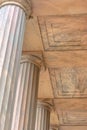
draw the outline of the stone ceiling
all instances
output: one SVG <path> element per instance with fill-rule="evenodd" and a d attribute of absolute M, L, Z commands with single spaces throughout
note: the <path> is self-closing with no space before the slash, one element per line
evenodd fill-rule
<path fill-rule="evenodd" d="M 23 52 L 37 55 L 42 54 L 43 58 L 43 66 L 41 69 L 39 84 L 39 88 L 38 97 L 39 99 L 47 101 L 52 102 L 54 108 L 51 113 L 51 124 L 55 125 L 59 125 L 60 130 L 66 130 L 68 126 L 68 128 L 74 130 L 86 130 L 87 128 L 87 0 L 53 0 L 31 0 L 32 6 L 32 14 L 30 20 L 27 20 L 26 25 L 25 35 L 23 48 Z"/>

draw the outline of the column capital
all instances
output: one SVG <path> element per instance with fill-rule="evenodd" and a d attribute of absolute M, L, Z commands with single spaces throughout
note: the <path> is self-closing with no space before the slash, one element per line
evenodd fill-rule
<path fill-rule="evenodd" d="M 28 52 L 30 51 L 24 51 L 23 50 L 22 55 L 28 55 L 32 57 L 33 60 L 33 56 L 35 58 L 36 56 L 36 61 L 40 64 L 41 70 L 44 71 L 46 70 L 46 66 L 44 58 L 43 53 L 42 51 L 32 52 L 34 51 Z"/>
<path fill-rule="evenodd" d="M 56 130 L 58 129 L 52 128 L 49 129 L 52 130 Z"/>
<path fill-rule="evenodd" d="M 7 5 L 14 5 L 18 6 L 24 10 L 27 17 L 28 19 L 31 13 L 31 5 L 30 0 L 0 0 L 0 8 Z"/>
<path fill-rule="evenodd" d="M 33 55 L 24 55 L 26 54 L 22 55 L 21 59 L 21 63 L 28 62 L 35 64 L 36 66 L 40 68 L 41 66 L 42 61 L 41 58 Z"/>
<path fill-rule="evenodd" d="M 37 101 L 37 106 L 38 108 L 41 107 L 50 111 L 52 110 L 52 107 L 50 103 L 42 101 Z"/>
<path fill-rule="evenodd" d="M 50 130 L 58 130 L 58 126 L 50 126 Z"/>

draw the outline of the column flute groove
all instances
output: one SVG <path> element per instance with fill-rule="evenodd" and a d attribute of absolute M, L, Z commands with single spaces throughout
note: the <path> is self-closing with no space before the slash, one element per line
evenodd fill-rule
<path fill-rule="evenodd" d="M 39 101 L 37 104 L 36 118 L 35 129 L 36 130 L 49 130 L 50 120 L 50 112 L 51 108 L 50 104 Z"/>

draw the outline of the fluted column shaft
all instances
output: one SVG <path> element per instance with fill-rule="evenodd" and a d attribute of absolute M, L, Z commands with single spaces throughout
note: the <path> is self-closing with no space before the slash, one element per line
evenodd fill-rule
<path fill-rule="evenodd" d="M 37 105 L 36 117 L 35 130 L 49 130 L 50 120 L 50 105 L 48 103 L 38 102 Z"/>
<path fill-rule="evenodd" d="M 39 75 L 40 67 L 37 63 L 33 61 L 33 57 L 27 56 L 23 56 L 22 59 L 20 67 L 20 69 L 18 81 L 16 97 L 15 104 L 14 114 L 13 117 L 12 130 L 34 130 L 35 124 L 36 107 L 37 96 L 38 90 L 38 85 Z"/>
<path fill-rule="evenodd" d="M 23 39 L 25 24 L 25 13 L 23 9 L 16 5 L 12 5 L 7 4 L 9 5 L 5 5 L 1 7 L 0 8 L 0 130 L 11 130 L 12 121 L 14 105 L 15 95 L 17 87 L 16 82 L 17 79 L 20 62 L 20 60 L 22 49 Z M 1 3 L 1 0 L 0 1 Z"/>

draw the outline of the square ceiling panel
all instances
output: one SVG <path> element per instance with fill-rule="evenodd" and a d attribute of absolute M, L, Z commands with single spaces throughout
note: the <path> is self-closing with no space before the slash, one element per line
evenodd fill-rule
<path fill-rule="evenodd" d="M 87 68 L 85 67 L 62 67 L 64 68 L 60 68 L 54 69 L 56 68 L 50 68 L 49 71 L 52 85 L 54 94 L 55 99 L 56 98 L 70 98 L 75 97 L 73 98 L 77 97 L 81 98 L 83 97 L 87 97 Z"/>
<path fill-rule="evenodd" d="M 56 111 L 57 111 L 58 118 L 60 123 L 60 125 L 87 125 L 87 99 L 55 99 L 54 102 Z"/>
<path fill-rule="evenodd" d="M 83 112 L 85 111 L 62 111 L 58 112 L 60 124 L 63 125 L 87 125 L 87 111 Z"/>
<path fill-rule="evenodd" d="M 44 49 L 48 51 L 63 50 L 83 50 L 87 49 L 87 23 L 86 25 L 87 21 L 87 15 L 83 14 L 84 15 L 80 14 L 82 15 L 70 15 L 54 16 L 50 16 L 38 17 L 39 24 L 41 32 L 42 39 L 43 43 Z"/>
<path fill-rule="evenodd" d="M 61 126 L 60 125 L 59 130 L 87 130 L 87 126 Z"/>

